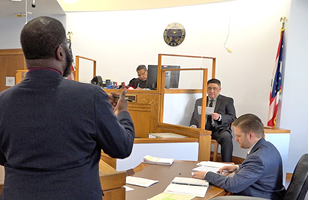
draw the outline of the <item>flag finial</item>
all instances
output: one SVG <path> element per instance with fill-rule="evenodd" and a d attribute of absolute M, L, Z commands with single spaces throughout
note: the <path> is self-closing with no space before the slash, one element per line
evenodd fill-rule
<path fill-rule="evenodd" d="M 280 22 L 282 23 L 282 29 L 284 29 L 285 23 L 287 21 L 286 16 L 285 18 L 284 16 L 280 18 Z"/>
<path fill-rule="evenodd" d="M 73 34 L 74 33 L 70 31 L 66 34 L 68 35 L 70 40 L 71 40 L 71 37 Z"/>

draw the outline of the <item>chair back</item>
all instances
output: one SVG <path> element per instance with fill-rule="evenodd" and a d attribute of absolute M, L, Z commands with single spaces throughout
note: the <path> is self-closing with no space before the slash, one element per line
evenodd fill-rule
<path fill-rule="evenodd" d="M 284 197 L 284 200 L 304 200 L 307 193 L 308 187 L 308 154 L 304 154 L 300 159 L 297 164 L 294 170 L 292 178 L 290 183 L 287 189 L 286 193 Z"/>

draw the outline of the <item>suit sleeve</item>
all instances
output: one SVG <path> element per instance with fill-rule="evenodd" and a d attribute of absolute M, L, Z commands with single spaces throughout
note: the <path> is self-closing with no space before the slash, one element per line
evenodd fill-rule
<path fill-rule="evenodd" d="M 225 105 L 224 109 L 223 109 L 218 112 L 221 116 L 221 121 L 215 121 L 216 123 L 220 125 L 225 124 L 228 128 L 232 122 L 236 119 L 236 113 L 234 105 L 234 102 L 232 98 L 227 98 L 227 103 Z"/>
<path fill-rule="evenodd" d="M 262 175 L 265 171 L 265 166 L 262 161 L 260 157 L 256 156 L 251 156 L 250 159 L 245 160 L 243 164 L 241 165 L 239 170 L 233 177 L 225 176 L 224 176 L 210 172 L 206 173 L 205 179 L 215 186 L 222 188 L 230 192 L 234 193 L 238 193 L 244 190 L 248 187 L 250 186 L 258 180 Z"/>
<path fill-rule="evenodd" d="M 133 145 L 135 135 L 133 122 L 130 115 L 127 111 L 120 112 L 117 117 L 114 113 L 107 94 L 103 90 L 99 89 L 100 90 L 95 97 L 95 109 L 96 117 L 95 115 L 96 123 L 96 131 L 97 129 L 96 139 L 100 147 L 105 153 L 114 158 L 123 158 L 128 157 L 131 153 Z"/>

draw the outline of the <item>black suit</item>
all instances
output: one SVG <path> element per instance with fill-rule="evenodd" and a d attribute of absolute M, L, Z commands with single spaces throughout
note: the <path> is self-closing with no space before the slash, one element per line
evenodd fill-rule
<path fill-rule="evenodd" d="M 130 155 L 134 139 L 134 129 L 132 119 L 127 111 L 120 112 L 117 118 L 114 113 L 107 94 L 98 86 L 64 79 L 61 74 L 51 70 L 37 69 L 28 72 L 25 79 L 20 83 L 0 93 L 0 164 L 5 166 L 5 181 L 0 200 L 71 200 L 75 199 L 86 200 L 102 200 L 102 193 L 99 176 L 99 169 L 98 165 L 101 153 L 101 149 L 111 157 L 124 158 Z"/>
<path fill-rule="evenodd" d="M 220 145 L 221 145 L 221 149 L 222 161 L 225 162 L 230 162 L 232 157 L 233 147 L 232 139 L 231 130 L 230 124 L 236 119 L 236 114 L 232 98 L 221 95 L 219 95 L 216 100 L 216 104 L 214 110 L 214 112 L 220 114 L 221 116 L 221 121 L 213 120 L 213 126 L 207 130 L 212 130 L 212 138 L 217 140 Z M 201 114 L 198 113 L 198 107 L 201 106 L 202 102 L 202 98 L 196 100 L 193 114 L 190 123 L 190 125 L 195 125 L 200 128 L 201 126 L 200 124 Z M 208 104 L 208 96 L 207 98 L 207 106 Z"/>

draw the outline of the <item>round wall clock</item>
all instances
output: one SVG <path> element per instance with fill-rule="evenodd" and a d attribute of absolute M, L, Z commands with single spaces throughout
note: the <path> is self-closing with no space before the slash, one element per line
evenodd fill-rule
<path fill-rule="evenodd" d="M 181 44 L 184 41 L 185 37 L 185 29 L 181 24 L 177 23 L 172 23 L 168 25 L 164 31 L 163 37 L 165 42 L 170 46 L 177 46 Z"/>

